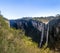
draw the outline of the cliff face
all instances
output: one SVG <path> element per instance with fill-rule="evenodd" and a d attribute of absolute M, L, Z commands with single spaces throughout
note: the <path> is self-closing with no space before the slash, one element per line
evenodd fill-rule
<path fill-rule="evenodd" d="M 40 21 L 35 20 L 31 19 L 21 19 L 17 20 L 14 20 L 10 21 L 10 24 L 12 25 L 9 25 L 18 29 L 21 29 L 26 32 L 24 33 L 28 36 L 32 37 L 32 40 L 38 43 L 39 44 L 43 45 L 44 44 L 47 42 L 49 46 L 49 49 L 51 47 L 52 49 L 52 44 L 54 49 L 55 47 L 57 42 L 59 44 L 57 40 L 57 39 L 60 39 L 60 35 L 59 37 L 60 33 L 60 26 L 59 22 L 60 24 L 60 19 L 54 19 L 50 21 L 49 21 L 47 25 Z M 48 37 L 47 35 L 48 32 Z M 49 31 L 48 29 L 49 27 Z M 55 44 L 55 45 L 54 46 L 54 44 Z M 56 48 L 57 48 L 57 47 L 56 46 Z M 60 41 L 60 40 L 59 40 L 59 41 Z"/>
<path fill-rule="evenodd" d="M 23 29 L 21 30 L 25 31 L 25 33 L 26 35 L 31 37 L 33 41 L 38 42 L 36 43 L 40 43 L 41 40 L 42 40 L 42 42 L 45 36 L 44 32 L 45 34 L 44 29 L 45 31 L 45 24 L 39 21 L 31 19 L 20 19 L 18 20 L 10 20 L 10 26 L 13 27 L 17 28 L 18 29 Z M 43 36 L 43 38 L 41 39 L 41 36 Z M 42 43 L 41 42 L 41 44 L 42 44 Z"/>

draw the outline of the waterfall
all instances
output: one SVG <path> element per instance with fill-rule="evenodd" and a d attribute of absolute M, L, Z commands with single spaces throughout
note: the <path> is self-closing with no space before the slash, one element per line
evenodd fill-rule
<path fill-rule="evenodd" d="M 46 39 L 46 47 L 48 45 L 48 41 L 49 29 L 49 22 L 48 24 L 47 32 Z"/>
<path fill-rule="evenodd" d="M 42 47 L 42 44 L 44 36 L 44 23 L 40 25 L 42 25 L 41 28 L 42 26 L 42 30 L 40 42 L 40 47 Z"/>

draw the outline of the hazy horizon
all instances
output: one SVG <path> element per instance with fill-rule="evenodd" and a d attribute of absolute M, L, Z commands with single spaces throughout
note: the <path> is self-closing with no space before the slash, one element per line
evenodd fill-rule
<path fill-rule="evenodd" d="M 16 19 L 24 17 L 39 17 L 44 16 L 42 17 L 49 16 L 55 16 L 56 14 L 60 14 L 60 0 L 0 0 L 0 10 L 2 15 L 8 19 Z"/>

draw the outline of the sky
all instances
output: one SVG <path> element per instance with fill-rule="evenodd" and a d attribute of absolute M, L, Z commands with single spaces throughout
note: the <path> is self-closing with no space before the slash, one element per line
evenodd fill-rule
<path fill-rule="evenodd" d="M 0 10 L 2 15 L 8 19 L 16 19 L 24 17 L 39 17 L 44 16 L 42 17 L 47 16 L 53 16 L 57 14 L 60 14 L 60 0 L 0 0 Z"/>

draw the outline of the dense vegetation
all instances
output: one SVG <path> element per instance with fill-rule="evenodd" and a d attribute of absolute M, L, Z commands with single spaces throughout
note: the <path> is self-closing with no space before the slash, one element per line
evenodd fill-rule
<path fill-rule="evenodd" d="M 52 52 L 56 53 L 53 51 L 52 51 L 48 48 L 45 49 L 45 45 L 44 47 L 40 49 L 39 47 L 38 49 L 38 44 L 37 43 L 32 41 L 31 37 L 29 37 L 25 36 L 24 32 L 21 30 L 16 30 L 15 28 L 11 28 L 9 27 L 7 22 L 6 21 L 5 19 L 4 21 L 4 17 L 0 15 L 0 53 L 54 53 Z"/>

